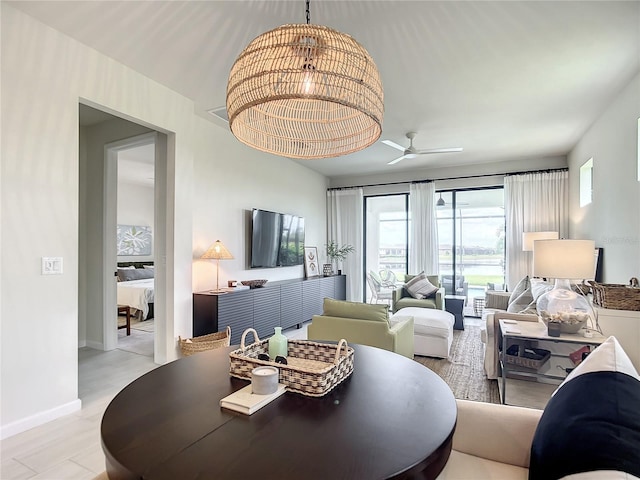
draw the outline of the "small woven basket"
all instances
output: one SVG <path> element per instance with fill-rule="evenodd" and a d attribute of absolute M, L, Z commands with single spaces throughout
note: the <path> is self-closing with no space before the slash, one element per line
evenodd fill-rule
<path fill-rule="evenodd" d="M 551 352 L 543 349 L 531 348 L 536 354 L 537 358 L 528 358 L 524 356 L 520 356 L 505 354 L 506 360 L 507 363 L 534 370 L 538 370 L 551 356 Z"/>
<path fill-rule="evenodd" d="M 593 303 L 598 306 L 604 308 L 620 310 L 640 311 L 640 288 L 619 284 L 601 284 L 594 281 L 589 281 L 592 290 L 593 298 Z"/>
<path fill-rule="evenodd" d="M 279 382 L 287 386 L 287 390 L 309 396 L 319 397 L 325 395 L 348 377 L 353 371 L 354 348 L 348 346 L 344 338 L 337 344 L 327 344 L 301 340 L 288 340 L 287 365 L 280 364 L 275 362 L 259 360 L 257 355 L 268 354 L 268 339 L 261 341 L 255 330 L 250 328 L 243 332 L 240 349 L 235 350 L 230 353 L 230 375 L 237 378 L 251 380 L 251 371 L 258 366 L 269 365 L 279 369 Z M 245 346 L 245 338 L 248 333 L 252 333 L 255 339 L 255 343 Z"/>
<path fill-rule="evenodd" d="M 183 356 L 189 356 L 203 351 L 230 346 L 231 330 L 228 325 L 225 331 L 205 335 L 189 339 L 183 339 L 179 336 L 179 343 Z"/>

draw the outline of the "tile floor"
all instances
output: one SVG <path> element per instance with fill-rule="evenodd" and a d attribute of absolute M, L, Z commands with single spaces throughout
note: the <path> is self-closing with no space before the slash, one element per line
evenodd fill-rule
<path fill-rule="evenodd" d="M 79 368 L 79 396 L 82 401 L 82 409 L 75 414 L 69 415 L 3 440 L 0 445 L 0 479 L 5 480 L 90 480 L 105 470 L 105 460 L 101 449 L 99 432 L 102 416 L 108 404 L 119 391 L 136 378 L 157 367 L 151 357 L 116 349 L 108 352 L 100 351 L 88 348 L 78 349 Z M 299 330 L 295 327 L 282 332 L 290 339 L 307 339 L 307 322 Z"/>

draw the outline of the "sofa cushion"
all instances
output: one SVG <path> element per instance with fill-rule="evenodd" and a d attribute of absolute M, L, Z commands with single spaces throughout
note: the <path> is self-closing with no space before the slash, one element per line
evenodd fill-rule
<path fill-rule="evenodd" d="M 437 478 L 437 480 L 449 480 L 472 479 L 503 480 L 507 479 L 512 480 L 526 480 L 528 476 L 528 472 L 526 468 L 507 464 L 452 450 L 448 461 L 443 470 Z"/>
<path fill-rule="evenodd" d="M 537 428 L 532 445 L 529 478 L 533 480 L 559 478 L 585 472 L 600 472 L 596 478 L 606 478 L 604 472 L 613 470 L 640 477 L 640 409 L 640 381 L 637 372 L 615 338 L 610 336 L 604 343 L 588 356 L 565 380 L 555 392 L 544 411 Z"/>
<path fill-rule="evenodd" d="M 438 287 L 432 284 L 427 278 L 423 271 L 417 275 L 411 279 L 405 284 L 405 288 L 409 293 L 412 297 L 420 299 L 426 298 L 435 293 L 438 289 Z"/>
<path fill-rule="evenodd" d="M 389 306 L 385 304 L 370 304 L 337 300 L 325 297 L 323 305 L 323 315 L 328 316 L 375 321 L 388 322 L 389 314 Z"/>
<path fill-rule="evenodd" d="M 433 309 L 437 309 L 436 299 L 431 297 L 424 299 L 416 299 L 410 296 L 406 296 L 401 298 L 394 302 L 394 310 L 397 311 L 403 308 L 412 307 L 428 308 Z"/>

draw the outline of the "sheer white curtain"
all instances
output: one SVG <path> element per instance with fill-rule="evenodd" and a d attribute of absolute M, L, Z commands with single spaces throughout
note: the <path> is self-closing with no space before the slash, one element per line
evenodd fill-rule
<path fill-rule="evenodd" d="M 518 281 L 526 275 L 531 276 L 532 252 L 522 252 L 522 232 L 551 231 L 558 231 L 560 238 L 567 238 L 569 225 L 569 194 L 568 171 L 553 171 L 509 176 L 505 178 L 504 187 L 505 205 L 507 260 L 506 281 L 510 289 L 514 288 Z"/>
<path fill-rule="evenodd" d="M 408 273 L 415 274 L 423 271 L 428 275 L 435 275 L 439 274 L 438 237 L 435 198 L 435 185 L 432 181 L 428 183 L 410 183 L 409 209 L 410 219 L 409 246 L 409 266 Z"/>
<path fill-rule="evenodd" d="M 336 242 L 340 246 L 347 244 L 351 245 L 355 248 L 355 252 L 349 255 L 342 265 L 342 270 L 346 277 L 346 300 L 361 302 L 363 297 L 363 204 L 363 188 L 352 188 L 352 189 L 334 190 L 327 191 L 327 240 Z"/>

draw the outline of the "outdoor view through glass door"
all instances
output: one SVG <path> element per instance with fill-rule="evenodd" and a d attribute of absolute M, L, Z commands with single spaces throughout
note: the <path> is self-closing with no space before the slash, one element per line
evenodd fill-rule
<path fill-rule="evenodd" d="M 402 281 L 407 270 L 408 206 L 408 194 L 399 194 L 397 195 L 371 196 L 365 198 L 365 274 L 366 278 L 365 301 L 372 303 L 386 303 L 391 304 L 391 293 L 396 284 Z"/>
<path fill-rule="evenodd" d="M 503 188 L 488 188 L 437 192 L 436 197 L 439 202 L 440 196 L 445 202 L 437 207 L 439 245 L 439 269 L 442 282 L 447 294 L 462 295 L 467 298 L 467 305 L 473 305 L 473 298 L 484 298 L 486 288 L 504 289 L 505 275 L 505 221 Z"/>

